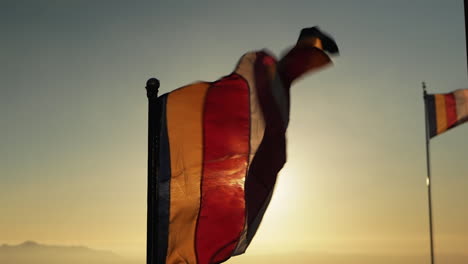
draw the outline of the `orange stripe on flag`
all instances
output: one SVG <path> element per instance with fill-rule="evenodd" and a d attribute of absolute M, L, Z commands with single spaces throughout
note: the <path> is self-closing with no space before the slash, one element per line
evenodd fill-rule
<path fill-rule="evenodd" d="M 202 132 L 203 116 L 203 109 L 206 92 L 210 84 L 208 83 L 197 83 L 179 89 L 169 94 L 167 105 L 167 123 L 170 148 L 171 168 L 170 201 L 170 216 L 168 246 L 167 263 L 190 263 L 196 264 L 197 260 L 195 250 L 195 233 L 200 204 L 200 187 L 203 152 Z"/>
<path fill-rule="evenodd" d="M 443 133 L 443 132 L 447 130 L 447 120 L 445 104 L 445 96 L 442 94 L 435 94 L 435 104 L 436 112 L 437 130 L 437 134 Z"/>

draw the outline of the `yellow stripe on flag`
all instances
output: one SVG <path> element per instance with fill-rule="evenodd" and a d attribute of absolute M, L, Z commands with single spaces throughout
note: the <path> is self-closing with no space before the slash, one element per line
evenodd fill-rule
<path fill-rule="evenodd" d="M 169 236 L 168 241 L 167 263 L 197 263 L 197 259 L 195 251 L 195 234 L 198 215 L 200 207 L 200 183 L 202 175 L 203 144 L 202 140 L 203 108 L 206 92 L 210 84 L 208 83 L 197 83 L 179 89 L 169 94 L 167 105 L 167 125 L 170 149 L 171 167 Z"/>
<path fill-rule="evenodd" d="M 442 94 L 436 94 L 435 97 L 436 116 L 437 124 L 437 134 L 438 134 L 442 133 L 447 130 L 447 116 L 446 111 L 445 96 Z"/>

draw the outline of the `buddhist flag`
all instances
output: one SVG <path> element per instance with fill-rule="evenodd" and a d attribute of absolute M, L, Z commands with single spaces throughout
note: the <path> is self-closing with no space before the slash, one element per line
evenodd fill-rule
<path fill-rule="evenodd" d="M 278 173 L 286 161 L 286 147 L 285 134 L 289 120 L 290 86 L 292 82 L 307 72 L 320 69 L 331 64 L 329 54 L 338 54 L 338 48 L 332 39 L 315 27 L 303 30 L 297 44 L 279 61 L 266 50 L 248 53 L 242 56 L 232 73 L 213 82 L 200 82 L 188 85 L 159 97 L 162 108 L 157 186 L 158 190 L 156 228 L 157 232 L 156 263 L 179 264 L 206 264 L 219 263 L 244 252 L 255 235 L 272 195 Z"/>
<path fill-rule="evenodd" d="M 467 121 L 468 119 L 468 89 L 460 89 L 453 92 L 445 94 L 429 94 L 426 96 L 427 114 L 428 118 L 429 134 L 431 138 Z"/>

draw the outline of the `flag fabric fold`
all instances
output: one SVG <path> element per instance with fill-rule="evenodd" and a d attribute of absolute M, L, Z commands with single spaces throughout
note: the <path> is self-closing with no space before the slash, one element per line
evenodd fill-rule
<path fill-rule="evenodd" d="M 460 89 L 450 93 L 442 94 L 428 94 L 425 99 L 426 101 L 429 136 L 431 138 L 442 133 L 467 121 L 468 121 L 468 89 Z"/>
<path fill-rule="evenodd" d="M 286 161 L 286 140 L 285 135 L 289 120 L 290 84 L 306 73 L 332 64 L 329 55 L 338 52 L 335 42 L 316 28 L 302 32 L 297 44 L 279 62 L 266 50 L 248 53 L 241 57 L 234 71 L 230 74 L 214 82 L 201 82 L 182 87 L 159 98 L 162 107 L 158 176 L 158 212 L 156 225 L 157 235 L 158 263 L 177 264 L 181 263 L 196 264 L 211 264 L 224 262 L 232 256 L 244 253 L 254 236 L 271 199 L 277 176 Z"/>

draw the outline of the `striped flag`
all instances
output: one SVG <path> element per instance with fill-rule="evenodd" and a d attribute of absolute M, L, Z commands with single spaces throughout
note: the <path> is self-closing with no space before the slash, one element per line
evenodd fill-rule
<path fill-rule="evenodd" d="M 278 173 L 286 161 L 286 147 L 285 134 L 289 120 L 289 89 L 292 82 L 307 72 L 323 68 L 332 63 L 327 53 L 338 53 L 338 48 L 332 39 L 315 27 L 303 30 L 297 44 L 279 62 L 266 50 L 248 53 L 242 56 L 232 73 L 214 82 L 199 82 L 178 89 L 159 98 L 162 109 L 157 187 L 158 191 L 156 228 L 157 232 L 157 263 L 177 264 L 181 263 L 198 264 L 220 263 L 235 255 L 244 253 L 256 232 L 271 198 Z"/>
<path fill-rule="evenodd" d="M 468 121 L 468 89 L 460 89 L 453 92 L 445 94 L 428 94 L 426 97 L 427 110 L 429 130 L 429 136 L 431 138 L 444 132 L 451 128 Z"/>

